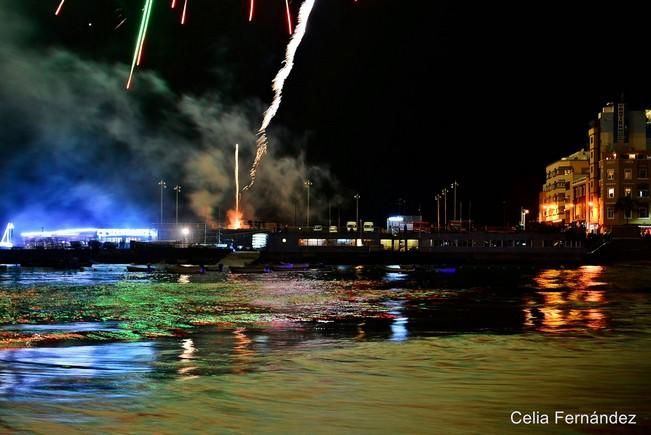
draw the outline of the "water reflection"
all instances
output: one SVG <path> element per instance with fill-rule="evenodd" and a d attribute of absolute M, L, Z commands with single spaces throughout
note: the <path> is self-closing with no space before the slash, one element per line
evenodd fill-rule
<path fill-rule="evenodd" d="M 197 367 L 190 363 L 195 359 L 195 354 L 197 350 L 194 345 L 194 341 L 190 338 L 182 340 L 182 346 L 183 352 L 179 355 L 179 359 L 184 363 L 188 363 L 189 364 L 181 367 L 177 370 L 179 375 L 191 375 L 192 373 Z"/>
<path fill-rule="evenodd" d="M 403 341 L 407 339 L 409 334 L 407 328 L 408 319 L 403 313 L 404 301 L 391 301 L 387 304 L 392 308 L 388 313 L 395 316 L 390 326 L 391 330 L 391 335 L 389 339 L 392 341 Z"/>
<path fill-rule="evenodd" d="M 572 270 L 565 270 L 553 269 L 541 271 L 538 275 L 534 277 L 534 281 L 540 290 L 531 295 L 525 297 L 525 326 L 544 332 L 560 333 L 570 331 L 593 330 L 600 330 L 608 327 L 608 319 L 606 313 L 606 307 L 609 301 L 606 296 L 606 291 L 597 287 L 603 287 L 602 276 L 605 269 L 601 266 L 585 266 Z"/>
<path fill-rule="evenodd" d="M 153 343 L 116 343 L 100 345 L 11 349 L 0 350 L 0 400 L 9 399 L 19 401 L 27 400 L 54 401 L 58 402 L 76 400 L 86 397 L 100 395 L 105 398 L 130 396 L 136 394 L 137 386 L 145 381 L 144 375 L 151 370 L 151 365 L 156 357 Z"/>
<path fill-rule="evenodd" d="M 233 373 L 240 374 L 244 374 L 248 372 L 252 363 L 255 352 L 250 346 L 253 341 L 245 334 L 246 328 L 236 328 L 233 332 L 233 354 L 232 367 Z"/>

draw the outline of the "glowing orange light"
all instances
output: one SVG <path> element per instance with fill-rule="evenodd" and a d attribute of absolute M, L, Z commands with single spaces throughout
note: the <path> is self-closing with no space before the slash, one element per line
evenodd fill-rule
<path fill-rule="evenodd" d="M 243 217 L 242 213 L 232 209 L 231 209 L 227 211 L 228 228 L 231 229 L 240 229 L 242 226 L 242 217 Z"/>

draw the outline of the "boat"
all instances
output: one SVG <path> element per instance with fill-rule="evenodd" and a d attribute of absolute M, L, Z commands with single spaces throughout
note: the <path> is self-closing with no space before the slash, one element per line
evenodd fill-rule
<path fill-rule="evenodd" d="M 270 273 L 272 270 L 268 266 L 264 265 L 251 265 L 247 266 L 230 266 L 230 272 L 235 274 L 254 273 Z"/>
<path fill-rule="evenodd" d="M 280 263 L 271 266 L 272 270 L 277 271 L 303 271 L 309 269 L 310 265 L 306 263 Z"/>

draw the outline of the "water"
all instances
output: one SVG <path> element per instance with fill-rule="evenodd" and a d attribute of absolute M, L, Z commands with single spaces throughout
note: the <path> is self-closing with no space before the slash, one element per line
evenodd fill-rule
<path fill-rule="evenodd" d="M 651 381 L 647 380 L 651 362 L 651 268 L 640 265 L 533 270 L 467 269 L 451 273 L 388 273 L 374 268 L 342 268 L 332 271 L 233 276 L 225 283 L 182 284 L 145 276 L 135 281 L 123 275 L 73 284 L 29 277 L 0 282 L 0 433 L 214 433 L 523 433 L 648 433 L 651 428 Z M 570 413 L 615 412 L 638 413 L 637 426 L 511 425 L 511 411 L 550 413 L 560 410 Z"/>

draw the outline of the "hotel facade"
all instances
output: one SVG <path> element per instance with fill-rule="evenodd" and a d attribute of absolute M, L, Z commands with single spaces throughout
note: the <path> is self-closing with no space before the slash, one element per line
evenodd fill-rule
<path fill-rule="evenodd" d="M 591 124 L 588 133 L 588 151 L 581 150 L 546 166 L 546 180 L 539 197 L 539 222 L 543 223 L 584 227 L 588 232 L 610 232 L 614 226 L 629 224 L 637 225 L 645 232 L 651 232 L 651 220 L 649 216 L 649 168 L 651 164 L 651 110 L 630 110 L 625 103 L 610 104 L 605 106 Z"/>

